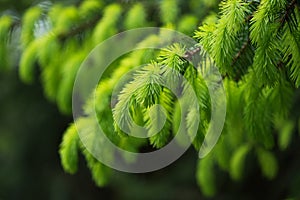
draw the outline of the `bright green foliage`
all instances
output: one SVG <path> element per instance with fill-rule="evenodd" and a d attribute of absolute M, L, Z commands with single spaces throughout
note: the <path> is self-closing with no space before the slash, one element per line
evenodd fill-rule
<path fill-rule="evenodd" d="M 47 48 L 39 48 L 39 50 L 37 54 L 39 58 L 38 57 L 41 67 L 45 67 L 51 63 L 53 59 L 52 58 L 51 54 L 59 54 L 60 52 L 60 47 L 58 39 L 55 34 L 46 34 L 40 41 L 40 47 L 45 46 L 47 46 Z"/>
<path fill-rule="evenodd" d="M 158 100 L 160 93 L 162 89 L 161 86 L 160 68 L 157 63 L 151 63 L 144 67 L 134 75 L 133 81 L 127 84 L 123 89 L 118 97 L 118 102 L 113 111 L 116 132 L 117 131 L 123 130 L 128 132 L 133 130 L 133 122 L 130 113 L 130 108 L 135 104 L 141 104 L 140 107 L 148 108 L 153 105 Z M 134 96 L 136 96 L 136 99 L 133 99 Z M 151 97 L 147 98 L 149 94 Z"/>
<path fill-rule="evenodd" d="M 69 61 L 65 64 L 65 68 L 63 72 L 62 70 L 62 76 L 63 78 L 59 87 L 57 95 L 57 100 L 58 106 L 61 111 L 65 113 L 71 113 L 71 106 L 70 108 L 71 103 L 71 99 L 69 97 L 73 94 L 71 94 L 77 71 L 85 57 L 85 54 L 78 54 L 75 58 L 75 56 L 68 60 Z"/>
<path fill-rule="evenodd" d="M 273 108 L 274 115 L 280 117 L 284 118 L 288 117 L 290 110 L 292 106 L 294 94 L 293 93 L 293 87 L 291 83 L 287 80 L 284 74 L 281 74 L 281 76 L 279 82 L 280 83 L 277 83 L 269 93 L 269 101 L 272 102 L 271 105 Z"/>
<path fill-rule="evenodd" d="M 129 11 L 126 17 L 124 24 L 126 29 L 131 29 L 145 26 L 147 25 L 146 16 L 146 12 L 142 4 L 135 4 Z"/>
<path fill-rule="evenodd" d="M 146 52 L 142 51 L 137 51 L 133 52 L 127 57 L 120 61 L 120 63 L 118 67 L 112 74 L 110 79 L 106 79 L 101 81 L 96 90 L 96 109 L 97 113 L 101 114 L 108 106 L 110 103 L 109 104 L 111 94 L 113 89 L 116 85 L 122 76 L 126 74 L 128 71 L 137 66 L 138 66 L 143 63 L 144 58 L 146 62 L 147 61 L 144 57 Z M 148 38 L 141 42 L 141 46 L 149 44 L 155 44 L 159 42 L 157 37 L 156 36 L 152 36 Z M 89 113 L 89 111 L 86 112 Z"/>
<path fill-rule="evenodd" d="M 293 133 L 295 129 L 295 123 L 291 121 L 283 121 L 285 122 L 277 123 L 280 125 L 279 130 L 280 130 L 279 135 L 278 142 L 281 149 L 281 150 L 285 150 L 288 146 L 291 141 Z"/>
<path fill-rule="evenodd" d="M 201 187 L 202 191 L 205 195 L 210 197 L 213 196 L 216 192 L 215 180 L 216 178 L 214 172 L 214 165 L 213 158 L 212 160 L 210 155 L 209 157 L 207 157 L 198 162 L 196 178 L 197 178 L 198 185 Z"/>
<path fill-rule="evenodd" d="M 179 20 L 178 27 L 178 31 L 182 32 L 183 33 L 188 35 L 192 35 L 192 34 L 197 27 L 197 23 L 198 21 L 196 17 L 192 15 L 185 15 L 185 17 L 184 15 L 180 21 Z"/>
<path fill-rule="evenodd" d="M 178 0 L 165 0 L 160 2 L 160 12 L 162 20 L 163 23 L 167 25 L 168 23 L 174 24 L 178 15 L 179 10 L 178 9 Z"/>
<path fill-rule="evenodd" d="M 72 174 L 77 171 L 78 163 L 78 151 L 80 150 L 86 159 L 87 165 L 91 172 L 92 177 L 95 182 L 97 186 L 102 186 L 106 184 L 108 180 L 108 177 L 110 173 L 110 169 L 101 163 L 91 154 L 89 152 L 82 144 L 78 134 L 78 130 L 80 130 L 88 124 L 88 129 L 85 128 L 85 134 L 89 137 L 91 145 L 89 146 L 93 146 L 93 142 L 98 142 L 99 140 L 95 138 L 95 125 L 92 120 L 90 120 L 87 118 L 79 119 L 77 124 L 71 124 L 63 138 L 60 150 L 60 154 L 63 166 L 65 171 Z M 107 156 L 111 156 L 108 153 Z"/>
<path fill-rule="evenodd" d="M 236 180 L 237 180 L 241 179 L 244 171 L 246 157 L 248 152 L 249 152 L 250 148 L 248 145 L 244 145 L 244 146 L 239 147 L 234 154 L 231 159 L 230 164 L 230 169 L 231 177 Z"/>
<path fill-rule="evenodd" d="M 244 27 L 244 23 L 246 16 L 250 14 L 249 3 L 246 3 L 241 0 L 232 0 L 221 3 L 221 17 L 218 22 L 216 26 L 214 33 L 213 31 L 214 37 L 211 43 L 212 47 L 211 54 L 215 58 L 216 64 L 221 68 L 222 72 L 232 74 L 234 69 L 231 65 L 231 60 L 235 53 L 236 49 L 236 43 L 239 37 L 239 33 Z"/>
<path fill-rule="evenodd" d="M 73 123 L 68 129 L 64 135 L 61 145 L 59 153 L 60 153 L 61 159 L 62 164 L 65 171 L 72 174 L 76 172 L 77 171 L 78 159 L 78 149 L 80 140 L 77 131 L 76 127 Z"/>
<path fill-rule="evenodd" d="M 216 24 L 215 23 L 217 19 L 215 15 L 209 15 L 208 17 L 204 19 L 202 26 L 200 26 L 198 31 L 195 32 L 195 36 L 194 37 L 199 40 L 203 47 L 210 53 L 212 53 L 211 45 L 213 45 L 212 43 L 213 37 L 214 39 L 214 34 L 213 34 L 216 28 Z"/>
<path fill-rule="evenodd" d="M 182 58 L 185 52 L 184 47 L 182 47 L 178 44 L 174 44 L 174 45 L 168 48 L 164 49 L 163 50 L 160 54 L 158 59 L 159 59 L 162 65 L 165 65 L 169 67 L 175 71 L 176 72 L 184 73 L 184 72 L 186 68 L 187 61 Z"/>
<path fill-rule="evenodd" d="M 263 174 L 266 178 L 271 179 L 275 177 L 277 173 L 278 169 L 278 166 L 277 161 L 274 155 L 270 152 L 266 150 L 262 149 L 258 149 L 257 154 L 259 162 L 261 166 L 261 169 Z"/>
<path fill-rule="evenodd" d="M 92 175 L 92 179 L 93 179 L 96 185 L 100 187 L 105 185 L 108 181 L 108 177 L 110 173 L 110 169 L 101 163 L 96 159 L 95 159 L 93 155 L 92 155 L 85 149 L 84 148 L 83 153 L 87 162 L 87 165 L 90 170 Z"/>
<path fill-rule="evenodd" d="M 77 5 L 69 6 L 54 3 L 47 11 L 36 5 L 28 10 L 22 18 L 20 43 L 22 47 L 19 72 L 21 79 L 27 83 L 40 80 L 34 77 L 39 74 L 46 95 L 51 101 L 55 102 L 63 113 L 71 114 L 71 98 L 75 76 L 83 60 L 96 45 L 111 36 L 127 29 L 142 27 L 149 25 L 167 27 L 181 31 L 197 39 L 199 44 L 195 46 L 195 52 L 175 42 L 171 45 L 163 48 L 159 51 L 149 50 L 134 51 L 120 57 L 109 67 L 95 89 L 94 96 L 90 97 L 85 104 L 83 109 L 86 116 L 80 119 L 78 128 L 73 123 L 65 132 L 60 150 L 62 164 L 66 172 L 76 173 L 79 151 L 83 153 L 96 185 L 103 186 L 109 181 L 110 170 L 94 158 L 80 142 L 76 128 L 87 134 L 87 142 L 90 148 L 102 148 L 108 160 L 115 158 L 102 140 L 96 137 L 96 126 L 101 125 L 108 138 L 116 145 L 128 151 L 137 152 L 142 148 L 162 148 L 179 132 L 188 133 L 190 139 L 176 137 L 178 145 L 184 145 L 191 141 L 196 150 L 200 149 L 207 131 L 211 123 L 212 100 L 209 91 L 217 85 L 208 87 L 209 83 L 223 82 L 226 93 L 226 119 L 222 134 L 215 147 L 206 158 L 199 160 L 196 175 L 199 186 L 205 195 L 212 196 L 217 193 L 215 170 L 219 168 L 228 173 L 235 180 L 241 180 L 253 152 L 256 156 L 263 175 L 269 179 L 275 178 L 279 167 L 274 153 L 277 146 L 283 151 L 288 148 L 296 130 L 300 130 L 299 116 L 294 113 L 296 94 L 300 84 L 300 25 L 299 2 L 292 0 L 266 0 L 258 1 L 232 0 L 222 1 L 219 14 L 200 10 L 199 8 L 213 8 L 219 1 L 177 0 L 168 0 L 140 2 L 130 2 L 130 7 L 120 3 L 109 4 L 99 0 L 85 0 Z M 19 22 L 8 16 L 2 16 L 0 20 L 0 50 L 1 68 L 9 65 L 8 44 L 10 33 Z M 136 46 L 162 44 L 158 36 L 151 35 Z M 143 130 L 148 139 L 138 139 L 127 134 L 135 130 Z M 192 102 L 191 93 L 184 96 L 189 84 L 194 91 L 198 102 Z M 223 79 L 217 79 L 212 72 L 212 65 L 217 65 Z M 202 60 L 194 67 L 189 60 L 200 55 Z M 93 109 L 96 109 L 97 121 L 92 120 Z M 134 162 L 134 157 L 124 157 L 127 162 Z M 167 42 L 169 38 L 162 32 L 160 34 Z M 131 77 L 122 78 L 128 72 L 132 73 Z M 116 96 L 111 95 L 116 87 L 118 92 Z M 99 55 L 99 59 L 105 59 L 107 55 Z M 204 19 L 199 28 L 195 31 L 202 18 Z M 182 75 L 188 82 L 180 81 Z M 172 88 L 165 87 L 164 83 L 168 83 Z M 194 132 L 198 133 L 193 137 Z"/>
<path fill-rule="evenodd" d="M 24 47 L 28 46 L 30 42 L 35 39 L 36 26 L 38 23 L 38 21 L 41 16 L 42 12 L 41 8 L 37 7 L 33 7 L 29 9 L 28 9 L 25 14 L 23 18 L 22 24 L 21 39 L 20 37 L 23 47 Z"/>
<path fill-rule="evenodd" d="M 30 43 L 23 55 L 20 62 L 20 69 L 19 74 L 20 72 L 20 77 L 24 82 L 28 83 L 32 82 L 34 77 L 34 73 L 35 61 L 36 61 L 39 48 L 39 40 L 35 40 L 34 42 Z"/>
<path fill-rule="evenodd" d="M 271 128 L 272 123 L 271 119 L 272 113 L 272 108 L 268 101 L 268 89 L 262 90 L 253 85 L 245 87 L 245 96 L 246 103 L 244 111 L 245 119 L 244 117 L 246 123 L 245 128 L 251 138 L 257 139 L 261 143 L 267 148 L 273 147 L 274 143 Z M 247 80 L 253 83 L 251 84 L 256 84 L 253 79 Z M 253 75 L 254 77 L 254 72 Z"/>
<path fill-rule="evenodd" d="M 150 144 L 157 148 L 160 148 L 164 146 L 168 142 L 171 135 L 172 116 L 173 110 L 173 98 L 174 98 L 171 92 L 166 88 L 164 88 L 164 90 L 160 95 L 158 102 L 162 107 L 160 107 L 157 105 L 152 106 L 149 110 L 150 112 L 145 115 L 146 126 L 149 130 L 150 140 Z M 161 124 L 164 124 L 164 126 L 160 128 Z M 149 119 L 147 119 L 148 117 L 149 115 Z"/>
<path fill-rule="evenodd" d="M 79 16 L 85 17 L 87 19 L 96 15 L 99 14 L 99 10 L 103 7 L 103 5 L 102 1 L 96 0 L 90 0 L 88 1 L 84 1 L 81 5 L 78 12 L 79 12 Z"/>
<path fill-rule="evenodd" d="M 280 58 L 277 48 L 280 44 L 278 44 L 279 41 L 277 37 L 278 31 L 279 26 L 280 28 L 280 23 L 277 21 L 280 16 L 279 15 L 285 8 L 286 0 L 279 0 L 277 1 L 262 1 L 258 8 L 257 12 L 253 16 L 251 23 L 251 32 L 250 36 L 253 42 L 253 43 L 257 45 L 257 49 L 255 53 L 254 61 L 253 66 L 259 80 L 264 80 L 268 84 L 272 84 L 278 80 L 279 75 L 277 70 L 278 58 Z"/>
<path fill-rule="evenodd" d="M 225 126 L 223 131 L 224 135 L 215 148 L 214 153 L 221 168 L 226 170 L 228 165 L 225 159 L 231 151 L 232 156 L 229 171 L 234 179 L 242 179 L 244 160 L 250 147 L 248 143 L 258 152 L 259 160 L 263 173 L 268 179 L 275 176 L 278 168 L 276 158 L 271 153 L 260 146 L 270 149 L 274 147 L 274 132 L 279 131 L 278 141 L 281 149 L 286 149 L 293 134 L 293 120 L 290 119 L 292 106 L 295 93 L 295 87 L 299 86 L 297 81 L 299 64 L 295 59 L 299 59 L 299 50 L 297 46 L 299 42 L 299 31 L 298 27 L 299 11 L 295 7 L 296 1 L 277 1 L 267 0 L 261 2 L 227 1 L 221 4 L 221 17 L 217 22 L 213 16 L 206 19 L 195 35 L 206 50 L 210 53 L 225 76 L 225 85 L 227 96 L 227 114 Z M 242 143 L 246 143 L 239 148 L 235 148 Z M 260 145 L 252 146 L 253 142 Z M 226 77 L 232 77 L 229 82 Z M 289 41 L 285 40 L 289 37 Z"/>
<path fill-rule="evenodd" d="M 232 170 L 228 168 L 232 167 L 230 166 L 231 156 L 232 156 L 230 151 L 231 149 L 231 147 L 228 140 L 224 139 L 225 138 L 221 136 L 220 140 L 219 138 L 219 142 L 216 146 L 214 152 L 215 150 L 215 158 L 217 163 L 222 170 L 227 171 Z M 233 139 L 235 139 L 234 137 Z"/>
<path fill-rule="evenodd" d="M 174 107 L 172 120 L 173 122 L 172 127 L 172 131 L 173 133 L 177 133 L 181 124 L 185 122 L 181 122 L 181 109 L 179 101 L 177 101 L 174 103 Z"/>
<path fill-rule="evenodd" d="M 286 63 L 290 70 L 290 75 L 292 79 L 296 82 L 296 86 L 299 87 L 300 85 L 300 71 L 299 67 L 300 57 L 299 51 L 300 53 L 300 47 L 299 43 L 300 37 L 300 30 L 299 19 L 300 21 L 299 14 L 299 10 L 296 8 L 294 9 L 295 15 L 290 16 L 291 19 L 285 24 L 283 29 L 284 31 L 282 36 L 282 40 L 283 52 L 285 52 L 283 59 L 285 63 Z"/>
<path fill-rule="evenodd" d="M 112 4 L 112 5 L 107 6 L 104 11 L 102 19 L 99 22 L 96 26 L 94 31 L 93 36 L 94 44 L 96 45 L 98 44 L 109 37 L 110 36 L 114 35 L 117 31 L 115 27 L 116 27 L 116 25 L 117 21 L 121 14 L 121 8 L 120 6 L 116 4 Z"/>
<path fill-rule="evenodd" d="M 70 6 L 60 11 L 58 16 L 57 17 L 56 25 L 54 31 L 59 32 L 66 32 L 76 25 L 79 21 L 80 17 L 78 12 L 76 8 L 74 6 Z"/>
<path fill-rule="evenodd" d="M 199 117 L 199 112 L 197 108 L 190 108 L 190 109 L 187 114 L 186 118 L 187 134 L 188 134 L 192 137 L 193 136 L 193 132 L 198 129 L 199 124 L 198 123 L 200 116 Z M 199 145 L 200 146 L 202 141 L 193 141 L 195 142 L 194 144 L 196 147 L 196 149 L 199 149 Z M 197 135 L 201 135 L 200 136 L 202 135 L 198 133 Z"/>

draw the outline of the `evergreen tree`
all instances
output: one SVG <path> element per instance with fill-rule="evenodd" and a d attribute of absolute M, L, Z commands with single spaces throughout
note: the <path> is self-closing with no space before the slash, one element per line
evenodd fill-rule
<path fill-rule="evenodd" d="M 36 75 L 40 75 L 45 94 L 49 100 L 56 103 L 62 113 L 72 114 L 72 91 L 76 74 L 81 64 L 91 50 L 98 44 L 111 36 L 124 30 L 148 26 L 156 26 L 174 29 L 194 37 L 198 43 L 192 50 L 175 43 L 166 47 L 159 52 L 150 52 L 145 50 L 130 52 L 113 63 L 95 90 L 95 107 L 98 121 L 108 134 L 109 139 L 122 148 L 136 153 L 142 148 L 162 148 L 173 138 L 182 125 L 183 131 L 189 134 L 197 127 L 197 135 L 190 138 L 195 150 L 199 151 L 211 123 L 212 107 L 213 103 L 204 77 L 214 64 L 220 69 L 226 93 L 227 107 L 225 125 L 220 139 L 209 155 L 198 161 L 196 176 L 199 186 L 205 195 L 212 196 L 217 193 L 217 183 L 216 168 L 228 172 L 232 179 L 239 180 L 243 178 L 247 162 L 251 157 L 255 157 L 263 175 L 268 179 L 274 179 L 279 171 L 278 158 L 275 153 L 278 148 L 282 151 L 286 150 L 297 132 L 300 134 L 299 92 L 300 80 L 300 23 L 299 2 L 295 0 L 232 0 L 222 1 L 217 11 L 218 1 L 176 0 L 168 0 L 139 2 L 131 1 L 119 3 L 101 0 L 85 0 L 75 5 L 61 4 L 39 4 L 28 9 L 20 19 L 9 15 L 3 15 L 0 19 L 0 48 L 1 70 L 9 69 L 14 63 L 11 54 L 13 39 L 19 38 L 21 52 L 19 64 L 19 76 L 26 83 L 37 81 Z M 78 162 L 78 152 L 83 153 L 96 185 L 103 186 L 109 181 L 111 170 L 93 157 L 80 140 L 75 124 L 71 124 L 64 134 L 59 152 L 64 171 L 76 174 Z M 199 117 L 193 106 L 189 107 L 185 113 L 181 113 L 180 108 L 179 100 L 171 91 L 161 85 L 160 75 L 171 72 L 176 87 L 185 90 L 185 84 L 178 84 L 176 73 L 184 76 L 195 92 L 201 112 Z M 89 99 L 83 108 L 86 116 L 80 119 L 77 128 L 90 133 L 91 144 L 95 139 L 96 125 L 89 114 L 92 106 Z M 149 63 L 134 73 L 131 81 L 125 83 L 121 89 L 115 107 L 111 109 L 110 100 L 114 88 L 124 74 L 144 63 Z M 138 124 L 142 125 L 147 129 L 149 138 L 138 140 L 125 134 L 121 127 L 132 128 L 131 118 Z M 200 54 L 206 58 L 202 67 L 194 67 L 190 60 Z M 153 34 L 140 43 L 151 44 L 158 42 L 158 38 Z M 160 129 L 157 124 L 165 116 L 165 124 Z M 163 117 L 156 104 L 164 106 Z M 195 124 L 195 119 L 199 119 L 199 124 Z M 207 13 L 209 9 L 217 12 Z M 183 96 L 183 102 L 189 103 Z"/>

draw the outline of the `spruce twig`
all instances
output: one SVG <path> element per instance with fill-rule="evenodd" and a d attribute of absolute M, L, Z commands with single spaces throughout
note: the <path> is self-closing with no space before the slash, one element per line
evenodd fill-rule
<path fill-rule="evenodd" d="M 192 59 L 195 55 L 196 54 L 200 52 L 200 48 L 195 46 L 195 47 L 190 49 L 186 51 L 183 57 L 184 58 L 187 60 L 191 61 Z"/>
<path fill-rule="evenodd" d="M 281 17 L 279 21 L 280 21 L 280 25 L 279 29 L 281 29 L 286 21 L 287 21 L 289 17 L 288 17 L 291 13 L 293 8 L 295 7 L 297 2 L 296 0 L 292 0 L 291 2 L 287 7 L 285 11 L 283 16 Z"/>
<path fill-rule="evenodd" d="M 250 43 L 250 38 L 247 38 L 249 39 L 245 42 L 243 44 L 241 48 L 236 54 L 234 57 L 231 65 L 233 66 L 241 56 L 242 54 Z"/>
<path fill-rule="evenodd" d="M 91 28 L 94 27 L 100 18 L 100 16 L 97 16 L 95 17 L 89 21 L 81 24 L 78 26 L 66 32 L 59 33 L 57 37 L 60 41 L 64 41 L 65 40 L 69 37 L 71 37 L 81 33 L 86 30 Z"/>

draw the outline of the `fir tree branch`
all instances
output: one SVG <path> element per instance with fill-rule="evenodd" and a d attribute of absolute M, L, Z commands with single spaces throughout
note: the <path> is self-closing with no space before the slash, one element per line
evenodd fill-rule
<path fill-rule="evenodd" d="M 200 48 L 195 46 L 195 47 L 190 49 L 186 51 L 183 57 L 184 58 L 189 61 L 193 60 L 192 59 L 195 55 L 196 54 L 200 52 Z"/>
<path fill-rule="evenodd" d="M 257 9 L 253 9 L 252 13 L 245 18 L 245 23 L 246 23 L 250 22 L 253 17 L 254 13 Z M 257 6 L 261 3 L 256 1 L 251 1 L 249 5 L 253 6 L 257 8 Z"/>
<path fill-rule="evenodd" d="M 248 40 L 244 42 L 242 46 L 241 47 L 241 48 L 236 54 L 233 59 L 231 66 L 233 66 L 241 56 L 242 54 L 251 42 L 250 38 L 248 38 Z M 252 12 L 252 13 L 245 18 L 245 23 L 249 23 L 253 17 L 253 15 L 255 11 Z M 255 1 L 251 2 L 252 3 Z"/>
<path fill-rule="evenodd" d="M 241 47 L 241 48 L 236 54 L 233 59 L 231 66 L 233 66 L 241 56 L 242 54 L 251 42 L 250 38 L 248 38 L 248 40 L 244 42 L 242 46 Z M 252 12 L 252 13 L 245 18 L 245 23 L 249 23 L 253 17 L 253 15 L 255 11 Z M 250 2 L 253 3 L 254 3 L 254 1 Z"/>
<path fill-rule="evenodd" d="M 278 69 L 284 69 L 284 65 L 283 61 L 279 61 L 276 66 L 277 66 Z"/>
<path fill-rule="evenodd" d="M 250 22 L 253 17 L 253 12 L 252 14 L 248 16 L 245 18 L 245 22 L 248 22 L 246 23 Z"/>
<path fill-rule="evenodd" d="M 69 37 L 71 37 L 81 33 L 84 31 L 93 27 L 95 27 L 95 26 L 99 20 L 100 18 L 100 16 L 98 15 L 94 17 L 94 18 L 87 22 L 83 23 L 76 27 L 72 29 L 67 32 L 63 32 L 58 34 L 57 38 L 61 41 L 63 41 L 67 39 Z"/>
<path fill-rule="evenodd" d="M 14 20 L 12 24 L 11 25 L 12 30 L 13 29 L 16 28 L 21 25 L 21 20 L 19 19 L 12 19 Z"/>
<path fill-rule="evenodd" d="M 233 59 L 231 66 L 233 66 L 241 56 L 242 54 L 251 42 L 250 38 L 248 38 L 247 41 L 245 41 L 241 47 L 241 48 L 236 54 Z M 253 17 L 253 13 L 255 12 L 252 12 L 252 14 L 247 16 L 245 19 L 245 23 L 249 23 Z"/>
<path fill-rule="evenodd" d="M 249 37 L 248 40 L 245 42 L 243 44 L 240 50 L 236 53 L 235 57 L 234 57 L 231 65 L 233 66 L 241 56 L 242 54 L 250 43 L 251 42 Z"/>
<path fill-rule="evenodd" d="M 21 26 L 21 20 L 19 19 L 13 19 L 13 21 L 11 25 L 10 24 L 9 37 L 8 41 L 11 42 L 13 38 L 12 39 L 12 35 L 14 31 L 15 30 L 19 27 Z"/>
<path fill-rule="evenodd" d="M 280 21 L 280 25 L 279 29 L 281 29 L 287 20 L 288 20 L 289 16 L 291 13 L 293 9 L 297 4 L 297 0 L 292 0 L 288 6 L 287 7 L 285 11 L 283 16 L 281 17 L 279 21 Z"/>

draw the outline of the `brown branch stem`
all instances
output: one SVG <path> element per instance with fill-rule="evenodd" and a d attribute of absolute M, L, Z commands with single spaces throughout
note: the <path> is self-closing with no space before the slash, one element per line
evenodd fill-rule
<path fill-rule="evenodd" d="M 231 65 L 233 66 L 241 56 L 242 54 L 250 43 L 250 38 L 248 38 L 246 42 L 244 42 L 241 48 L 236 54 L 234 57 Z"/>
<path fill-rule="evenodd" d="M 199 47 L 195 47 L 195 48 L 187 50 L 184 55 L 183 58 L 185 58 L 185 59 L 190 61 L 194 55 L 200 52 L 200 48 Z"/>
<path fill-rule="evenodd" d="M 278 29 L 281 29 L 286 21 L 287 21 L 288 17 L 288 16 L 291 12 L 292 8 L 293 9 L 297 2 L 296 0 L 292 0 L 291 2 L 287 7 L 284 14 L 280 19 L 279 22 L 280 20 L 280 28 Z"/>
<path fill-rule="evenodd" d="M 83 32 L 84 31 L 87 29 L 91 29 L 89 28 L 94 27 L 100 18 L 100 16 L 98 16 L 96 17 L 91 20 L 87 22 L 83 23 L 80 25 L 66 32 L 59 33 L 57 37 L 60 41 L 63 41 L 69 37 L 71 37 Z"/>

